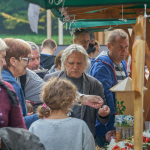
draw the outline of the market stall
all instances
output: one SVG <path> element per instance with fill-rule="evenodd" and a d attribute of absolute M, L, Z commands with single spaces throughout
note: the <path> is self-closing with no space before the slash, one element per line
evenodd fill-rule
<path fill-rule="evenodd" d="M 130 46 L 129 51 L 132 56 L 132 84 L 131 91 L 133 92 L 134 110 L 134 149 L 141 150 L 143 146 L 143 125 L 144 121 L 150 121 L 150 103 L 149 99 L 150 95 L 150 78 L 149 78 L 146 86 L 147 90 L 143 95 L 144 75 L 144 70 L 145 62 L 150 71 L 150 33 L 150 24 L 148 16 L 150 12 L 150 0 L 121 0 L 123 1 L 117 0 L 110 0 L 102 1 L 96 0 L 92 1 L 88 0 L 87 1 L 79 0 L 74 1 L 66 0 L 26 0 L 26 1 L 37 4 L 46 9 L 51 9 L 54 15 L 58 17 L 62 22 L 66 23 L 66 28 L 72 32 L 73 34 L 74 30 L 79 30 L 82 28 L 95 32 L 112 30 L 118 28 L 124 29 L 128 33 L 129 37 Z M 132 28 L 132 35 L 129 34 L 128 28 Z M 144 113 L 142 112 L 144 107 Z"/>

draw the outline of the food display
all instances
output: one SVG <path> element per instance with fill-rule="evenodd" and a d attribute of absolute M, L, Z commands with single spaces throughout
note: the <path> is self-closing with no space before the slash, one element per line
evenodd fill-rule
<path fill-rule="evenodd" d="M 129 116 L 123 115 L 116 115 L 115 118 L 116 135 L 117 140 L 125 139 L 129 139 L 128 138 L 133 136 L 134 134 L 134 116 L 127 115 Z"/>
<path fill-rule="evenodd" d="M 116 137 L 111 139 L 111 142 L 106 146 L 108 147 L 104 149 L 111 150 L 133 150 L 134 148 L 134 134 L 133 136 L 134 132 L 133 133 L 134 129 L 134 117 L 129 115 L 128 116 L 124 115 L 116 115 L 115 118 L 116 133 Z M 148 130 L 143 132 L 143 150 L 147 150 L 147 146 L 148 148 L 150 145 L 150 130 Z"/>

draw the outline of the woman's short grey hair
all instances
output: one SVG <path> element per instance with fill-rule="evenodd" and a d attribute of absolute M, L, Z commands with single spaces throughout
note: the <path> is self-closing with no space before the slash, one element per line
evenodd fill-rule
<path fill-rule="evenodd" d="M 117 30 L 114 30 L 109 34 L 108 39 L 108 43 L 109 43 L 113 46 L 116 40 L 116 38 L 117 36 L 123 38 L 124 39 L 128 39 L 128 35 L 124 30 L 120 29 L 115 29 Z"/>
<path fill-rule="evenodd" d="M 0 38 L 0 52 L 8 48 L 8 47 L 4 41 Z"/>
<path fill-rule="evenodd" d="M 32 50 L 38 50 L 39 52 L 39 47 L 34 43 L 30 41 L 27 41 L 27 42 L 30 46 Z"/>
<path fill-rule="evenodd" d="M 69 55 L 70 55 L 74 52 L 79 52 L 86 57 L 85 58 L 86 65 L 84 69 L 84 71 L 88 68 L 90 64 L 90 60 L 88 55 L 85 49 L 80 45 L 76 44 L 71 44 L 73 45 L 68 46 L 64 51 L 62 55 L 61 62 L 61 70 L 65 71 L 66 73 L 65 64 L 66 62 Z"/>

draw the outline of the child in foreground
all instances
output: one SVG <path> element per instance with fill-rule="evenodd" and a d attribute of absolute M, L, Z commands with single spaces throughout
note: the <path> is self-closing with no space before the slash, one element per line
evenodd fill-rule
<path fill-rule="evenodd" d="M 42 92 L 43 106 L 39 106 L 37 110 L 40 119 L 34 122 L 29 129 L 29 131 L 30 131 L 40 138 L 41 141 L 45 147 L 46 150 L 60 150 L 58 149 L 65 150 L 95 150 L 95 144 L 93 136 L 85 122 L 82 120 L 70 117 L 67 116 L 68 110 L 68 109 L 74 102 L 76 94 L 77 89 L 76 88 L 71 82 L 65 79 L 52 78 L 45 84 L 44 89 Z"/>

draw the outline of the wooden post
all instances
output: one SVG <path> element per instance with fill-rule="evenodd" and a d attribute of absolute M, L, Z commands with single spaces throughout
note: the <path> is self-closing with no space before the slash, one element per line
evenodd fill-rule
<path fill-rule="evenodd" d="M 132 89 L 134 92 L 134 149 L 137 150 L 142 150 L 143 144 L 143 140 L 142 136 L 143 132 L 143 91 L 144 77 L 144 73 L 145 55 L 145 41 L 146 19 L 143 17 L 145 16 L 139 16 L 138 18 L 137 16 L 135 27 L 135 37 L 132 52 Z"/>
<path fill-rule="evenodd" d="M 95 32 L 94 35 L 95 33 L 95 38 L 99 43 L 100 45 L 104 45 L 104 32 Z"/>
<path fill-rule="evenodd" d="M 144 97 L 144 121 L 150 121 L 150 110 L 149 112 L 150 108 L 150 100 L 149 102 L 150 94 L 150 76 L 147 82 L 146 86 L 148 90 L 145 92 Z M 146 46 L 145 57 L 145 61 L 149 71 L 150 69 L 150 33 L 149 35 L 150 29 L 150 25 L 149 18 L 147 18 L 146 23 L 146 32 L 149 34 L 146 34 Z"/>
<path fill-rule="evenodd" d="M 51 39 L 51 10 L 49 10 L 51 9 L 47 10 L 47 39 Z"/>

